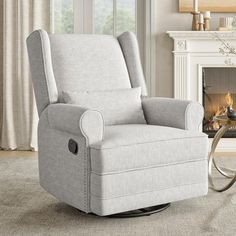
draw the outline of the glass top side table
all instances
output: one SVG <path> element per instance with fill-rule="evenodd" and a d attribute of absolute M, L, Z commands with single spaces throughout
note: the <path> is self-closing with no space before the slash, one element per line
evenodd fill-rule
<path fill-rule="evenodd" d="M 218 166 L 215 160 L 214 155 L 217 146 L 220 140 L 225 133 L 226 132 L 232 127 L 236 126 L 236 120 L 232 120 L 230 119 L 226 116 L 216 116 L 212 119 L 214 119 L 214 121 L 218 121 L 222 126 L 218 131 L 214 137 L 211 147 L 211 151 L 209 155 L 209 165 L 208 170 L 209 182 L 212 188 L 216 191 L 221 192 L 225 191 L 231 187 L 236 181 L 236 170 L 229 169 L 222 167 Z M 212 170 L 213 165 L 220 174 L 229 179 L 229 181 L 226 185 L 222 187 L 218 187 L 213 183 Z"/>

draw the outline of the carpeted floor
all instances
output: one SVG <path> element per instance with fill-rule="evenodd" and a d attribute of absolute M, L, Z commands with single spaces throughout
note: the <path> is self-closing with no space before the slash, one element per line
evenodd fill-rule
<path fill-rule="evenodd" d="M 76 235 L 117 236 L 123 235 L 130 236 L 134 235 L 151 236 L 161 236 L 204 235 L 236 235 L 236 185 L 226 192 L 222 193 L 217 193 L 210 190 L 208 196 L 174 203 L 164 212 L 150 216 L 138 218 L 120 219 L 114 219 L 99 217 L 92 215 L 87 215 L 57 200 L 42 189 L 39 185 L 38 180 L 37 159 L 33 158 L 0 158 L 0 236 L 23 235 L 59 235 Z M 227 165 L 236 166 L 236 158 L 231 157 L 229 158 L 224 157 L 219 159 Z M 217 181 L 222 183 L 222 179 L 217 176 Z"/>

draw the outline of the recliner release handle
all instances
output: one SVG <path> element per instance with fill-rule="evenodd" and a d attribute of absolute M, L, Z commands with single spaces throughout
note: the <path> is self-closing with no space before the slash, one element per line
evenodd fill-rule
<path fill-rule="evenodd" d="M 68 143 L 68 148 L 70 152 L 76 155 L 78 152 L 78 145 L 76 141 L 72 139 L 70 139 Z"/>

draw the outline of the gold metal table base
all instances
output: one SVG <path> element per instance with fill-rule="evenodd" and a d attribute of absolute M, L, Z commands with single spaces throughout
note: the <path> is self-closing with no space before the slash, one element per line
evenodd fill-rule
<path fill-rule="evenodd" d="M 224 124 L 219 130 L 214 137 L 211 148 L 211 151 L 209 157 L 209 168 L 208 173 L 210 186 L 216 191 L 221 192 L 228 190 L 236 181 L 236 171 L 234 170 L 218 166 L 214 158 L 214 154 L 217 146 L 219 142 L 222 137 L 229 129 L 231 127 L 234 125 L 235 125 L 236 121 L 233 121 L 226 119 L 220 121 L 224 121 Z M 230 181 L 226 186 L 222 187 L 215 187 L 217 186 L 213 183 L 212 170 L 213 165 L 219 173 L 225 177 L 230 179 Z"/>

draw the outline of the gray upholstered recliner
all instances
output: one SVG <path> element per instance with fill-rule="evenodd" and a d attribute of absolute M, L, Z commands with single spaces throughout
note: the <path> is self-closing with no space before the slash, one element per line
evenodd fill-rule
<path fill-rule="evenodd" d="M 208 141 L 207 136 L 198 131 L 203 115 L 203 109 L 198 103 L 164 98 L 148 98 L 142 69 L 139 56 L 138 45 L 134 34 L 127 32 L 116 39 L 112 36 L 100 35 L 48 35 L 43 29 L 34 32 L 27 38 L 27 43 L 33 82 L 39 115 L 38 135 L 39 155 L 39 170 L 41 186 L 57 198 L 87 213 L 91 212 L 103 216 L 195 197 L 207 194 L 208 189 L 207 170 L 207 152 Z M 144 124 L 105 125 L 101 112 L 74 104 L 66 104 L 61 102 L 62 91 L 82 91 L 131 89 L 136 87 L 141 87 L 142 93 L 142 106 L 146 121 Z"/>

